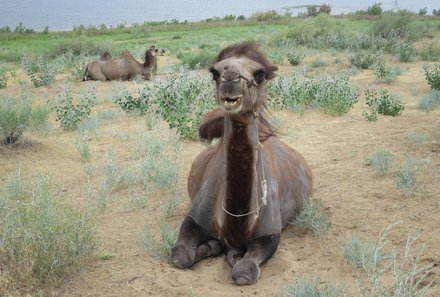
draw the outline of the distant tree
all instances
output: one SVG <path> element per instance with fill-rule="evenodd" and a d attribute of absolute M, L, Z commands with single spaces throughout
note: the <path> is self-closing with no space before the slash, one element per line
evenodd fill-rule
<path fill-rule="evenodd" d="M 440 8 L 439 10 L 433 9 L 432 15 L 433 14 L 435 16 L 440 16 Z"/>
<path fill-rule="evenodd" d="M 427 14 L 427 7 L 423 7 L 425 8 L 419 10 L 418 15 L 421 15 L 422 16 Z"/>
<path fill-rule="evenodd" d="M 383 4 L 379 3 L 376 3 L 371 6 L 367 8 L 366 14 L 369 15 L 380 15 L 382 14 L 383 10 L 381 6 Z"/>
<path fill-rule="evenodd" d="M 331 10 L 331 6 L 328 4 L 322 4 L 319 8 L 318 13 L 321 13 L 330 14 Z"/>
<path fill-rule="evenodd" d="M 316 17 L 318 14 L 318 10 L 316 6 L 307 6 L 307 16 L 312 17 Z"/>

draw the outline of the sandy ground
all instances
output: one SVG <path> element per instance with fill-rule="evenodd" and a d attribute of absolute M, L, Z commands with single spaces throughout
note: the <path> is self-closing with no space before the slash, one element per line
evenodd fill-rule
<path fill-rule="evenodd" d="M 434 265 L 430 278 L 434 281 L 430 296 L 440 296 L 440 134 L 440 109 L 428 114 L 417 109 L 417 102 L 430 91 L 425 81 L 421 62 L 402 65 L 407 68 L 393 85 L 377 84 L 396 94 L 407 105 L 404 113 L 397 118 L 382 116 L 375 122 L 368 122 L 360 115 L 365 108 L 363 96 L 350 112 L 340 117 L 334 117 L 315 111 L 307 111 L 302 115 L 286 111 L 274 112 L 275 116 L 282 121 L 281 138 L 304 155 L 312 168 L 315 182 L 314 197 L 320 200 L 331 221 L 331 227 L 321 237 L 295 226 L 289 226 L 283 231 L 280 245 L 274 256 L 263 266 L 260 279 L 252 286 L 239 287 L 234 285 L 231 278 L 231 269 L 223 256 L 203 260 L 189 270 L 176 269 L 165 260 L 153 257 L 138 245 L 145 224 L 152 225 L 155 237 L 159 231 L 159 205 L 163 196 L 153 195 L 145 208 L 127 208 L 130 198 L 129 189 L 121 189 L 102 211 L 97 212 L 96 222 L 100 243 L 96 254 L 109 253 L 114 257 L 106 262 L 95 258 L 56 287 L 49 290 L 49 295 L 60 296 L 274 296 L 280 292 L 283 283 L 298 278 L 319 278 L 324 283 L 332 282 L 344 286 L 352 296 L 360 296 L 355 283 L 364 276 L 344 260 L 343 245 L 353 234 L 376 239 L 381 231 L 391 224 L 399 222 L 389 234 L 390 244 L 403 248 L 408 235 L 421 235 L 417 243 L 426 245 L 420 262 Z M 40 172 L 48 173 L 59 183 L 67 198 L 78 207 L 84 207 L 86 198 L 86 177 L 80 157 L 75 147 L 76 132 L 63 132 L 54 121 L 54 131 L 46 138 L 31 137 L 32 145 L 11 150 L 3 148 L 0 152 L 0 178 L 4 181 L 6 176 L 21 166 L 29 177 Z M 106 150 L 113 149 L 122 166 L 128 166 L 138 130 L 145 120 L 141 117 L 122 116 L 110 122 L 101 122 L 100 137 L 91 136 L 91 147 L 98 173 L 102 165 Z M 179 226 L 186 213 L 189 203 L 186 187 L 186 178 L 193 159 L 205 148 L 201 143 L 185 141 L 183 144 L 178 194 L 184 198 L 168 222 L 173 226 Z M 408 198 L 395 184 L 395 173 L 399 165 L 409 158 L 417 161 L 417 194 Z M 387 150 L 396 155 L 390 173 L 381 177 L 366 163 L 366 159 L 379 150 Z M 111 102 L 111 83 L 97 83 L 98 98 L 107 101 L 99 103 L 94 111 L 111 109 L 120 110 Z M 375 80 L 371 69 L 354 74 L 353 81 L 359 85 L 361 92 Z M 425 132 L 430 140 L 422 144 L 416 144 L 406 138 L 410 131 Z M 58 80 L 52 87 L 31 90 L 39 97 L 54 96 Z M 18 83 L 11 81 L 9 88 L 0 90 L 0 94 L 13 94 L 19 91 Z M 74 89 L 82 89 L 90 82 L 74 84 Z M 289 72 L 291 67 L 282 67 L 280 72 Z M 91 182 L 98 188 L 97 175 Z M 136 84 L 127 82 L 128 87 L 137 88 Z"/>

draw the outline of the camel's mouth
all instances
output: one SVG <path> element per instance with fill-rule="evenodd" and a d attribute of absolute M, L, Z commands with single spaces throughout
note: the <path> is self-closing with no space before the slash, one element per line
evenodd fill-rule
<path fill-rule="evenodd" d="M 237 97 L 230 98 L 232 97 L 225 97 L 221 99 L 221 102 L 222 108 L 226 110 L 227 111 L 237 111 L 241 108 L 242 104 L 242 96 L 237 96 Z"/>

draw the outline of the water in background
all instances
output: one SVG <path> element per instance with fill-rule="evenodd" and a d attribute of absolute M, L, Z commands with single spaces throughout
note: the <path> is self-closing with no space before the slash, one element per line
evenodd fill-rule
<path fill-rule="evenodd" d="M 381 2 L 383 10 L 389 10 L 399 8 L 417 12 L 426 6 L 429 15 L 433 9 L 440 9 L 439 0 L 422 0 L 418 1 L 408 0 L 383 0 L 379 1 L 373 0 L 360 1 L 344 0 L 322 1 L 310 0 L 293 1 L 283 0 L 190 0 L 186 1 L 172 0 L 125 0 L 121 1 L 107 0 L 15 0 L 1 0 L 0 9 L 0 27 L 10 26 L 12 30 L 21 22 L 28 28 L 40 31 L 48 26 L 50 31 L 69 30 L 78 25 L 89 25 L 98 26 L 102 24 L 109 26 L 115 26 L 122 24 L 142 23 L 146 21 L 160 21 L 176 19 L 180 21 L 197 21 L 216 16 L 221 17 L 229 14 L 249 16 L 255 12 L 274 9 L 280 13 L 286 12 L 285 7 L 297 7 L 301 5 L 306 5 L 327 3 L 331 5 L 332 14 L 338 14 L 352 12 L 361 9 L 365 9 L 377 2 Z M 290 11 L 295 15 L 305 9 L 295 8 Z"/>

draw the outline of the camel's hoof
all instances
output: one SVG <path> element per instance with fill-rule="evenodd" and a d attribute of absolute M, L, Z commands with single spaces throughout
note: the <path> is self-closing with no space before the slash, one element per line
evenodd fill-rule
<path fill-rule="evenodd" d="M 232 273 L 232 277 L 236 285 L 250 285 L 256 282 L 259 277 L 260 273 L 260 269 L 258 265 L 253 261 L 249 259 L 243 259 L 239 261 L 233 266 Z"/>
<path fill-rule="evenodd" d="M 177 243 L 172 247 L 171 252 L 171 260 L 172 262 L 176 267 L 184 269 L 185 268 L 190 268 L 194 263 L 195 258 L 196 250 L 191 248 L 188 246 L 182 243 Z"/>

